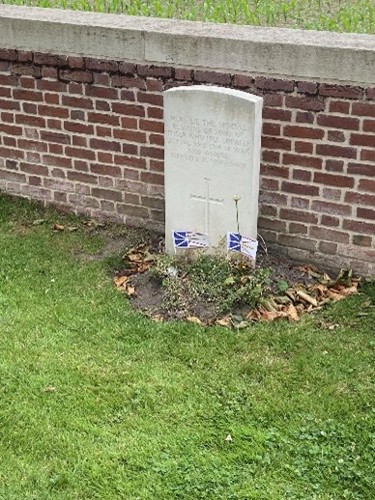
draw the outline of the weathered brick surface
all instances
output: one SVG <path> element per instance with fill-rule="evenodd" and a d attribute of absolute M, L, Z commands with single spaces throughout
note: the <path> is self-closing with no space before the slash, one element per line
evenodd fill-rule
<path fill-rule="evenodd" d="M 264 97 L 259 231 L 270 246 L 297 258 L 319 261 L 332 266 L 353 265 L 363 272 L 374 273 L 375 255 L 375 89 L 313 81 L 296 81 L 257 75 L 223 73 L 196 68 L 144 65 L 128 62 L 0 49 L 0 188 L 12 193 L 44 200 L 62 208 L 98 217 L 108 217 L 130 223 L 162 229 L 164 217 L 164 178 L 163 91 L 176 85 L 209 84 L 225 86 L 260 95 Z"/>

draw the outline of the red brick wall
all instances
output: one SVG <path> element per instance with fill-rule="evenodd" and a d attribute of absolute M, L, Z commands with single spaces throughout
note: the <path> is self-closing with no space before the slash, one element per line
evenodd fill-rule
<path fill-rule="evenodd" d="M 95 217 L 108 217 L 129 223 L 163 229 L 163 91 L 175 85 L 213 84 L 231 87 L 264 96 L 259 232 L 268 243 L 298 258 L 319 261 L 331 267 L 349 265 L 366 274 L 375 274 L 375 89 L 315 82 L 274 79 L 256 75 L 233 74 L 174 67 L 136 65 L 132 63 L 2 49 L 0 56 L 0 189 L 16 194 L 34 198 Z"/>

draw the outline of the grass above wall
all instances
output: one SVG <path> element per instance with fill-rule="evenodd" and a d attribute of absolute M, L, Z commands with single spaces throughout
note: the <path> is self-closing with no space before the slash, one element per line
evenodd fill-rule
<path fill-rule="evenodd" d="M 375 34 L 375 4 L 373 0 L 0 0 L 0 3 L 19 5 L 27 5 L 43 7 L 53 7 L 86 11 L 91 11 L 166 18 L 207 21 L 221 23 L 244 24 L 259 26 L 272 26 L 318 30 Z"/>
<path fill-rule="evenodd" d="M 0 196 L 0 497 L 8 500 L 49 499 L 184 499 L 241 500 L 250 499 L 374 499 L 375 414 L 374 401 L 374 356 L 375 286 L 368 284 L 362 293 L 328 308 L 324 313 L 304 317 L 298 325 L 285 322 L 258 324 L 237 332 L 218 327 L 204 328 L 188 323 L 153 323 L 131 310 L 125 297 L 113 289 L 111 270 L 115 258 L 95 258 L 112 237 L 139 238 L 125 228 L 96 229 L 71 216 L 63 216 L 29 202 Z M 58 222 L 65 230 L 52 230 Z"/>

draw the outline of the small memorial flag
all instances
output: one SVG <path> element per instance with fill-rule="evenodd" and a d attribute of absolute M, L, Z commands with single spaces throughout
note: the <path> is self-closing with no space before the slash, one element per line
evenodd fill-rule
<path fill-rule="evenodd" d="M 231 251 L 238 252 L 254 260 L 256 259 L 257 248 L 258 246 L 258 241 L 252 238 L 244 236 L 238 233 L 227 232 L 227 249 Z"/>
<path fill-rule="evenodd" d="M 173 231 L 172 233 L 174 248 L 204 248 L 209 246 L 208 235 L 202 233 L 190 231 Z"/>

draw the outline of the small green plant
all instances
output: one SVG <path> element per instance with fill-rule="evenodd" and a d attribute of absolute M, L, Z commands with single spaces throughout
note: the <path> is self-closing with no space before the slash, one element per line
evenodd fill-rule
<path fill-rule="evenodd" d="M 246 260 L 231 260 L 220 256 L 203 253 L 191 259 L 181 256 L 171 256 L 163 255 L 158 258 L 155 266 L 150 272 L 153 277 L 160 279 L 165 290 L 164 303 L 165 308 L 183 307 L 184 310 L 189 309 L 189 305 L 198 301 L 207 305 L 218 313 L 228 313 L 241 306 L 255 307 L 261 297 L 266 293 L 269 283 L 270 269 L 252 269 Z"/>

